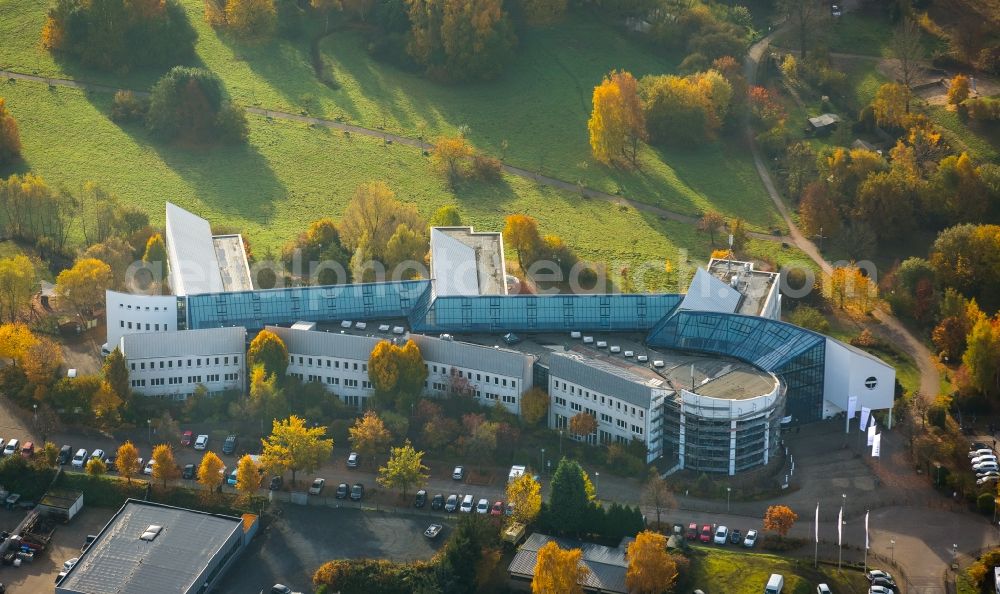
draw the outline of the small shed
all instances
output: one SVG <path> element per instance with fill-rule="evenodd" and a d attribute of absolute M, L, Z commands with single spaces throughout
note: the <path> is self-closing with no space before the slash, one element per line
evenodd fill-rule
<path fill-rule="evenodd" d="M 59 519 L 64 522 L 70 521 L 83 508 L 83 493 L 79 491 L 61 490 L 49 490 L 42 498 L 39 502 L 36 508 L 39 512 Z"/>
<path fill-rule="evenodd" d="M 851 149 L 861 149 L 873 152 L 875 152 L 878 150 L 876 146 L 871 143 L 866 141 L 862 139 L 856 139 L 852 142 Z"/>
<path fill-rule="evenodd" d="M 835 114 L 826 113 L 819 116 L 808 118 L 809 128 L 810 131 L 816 134 L 828 134 L 834 129 L 841 120 L 839 116 Z"/>

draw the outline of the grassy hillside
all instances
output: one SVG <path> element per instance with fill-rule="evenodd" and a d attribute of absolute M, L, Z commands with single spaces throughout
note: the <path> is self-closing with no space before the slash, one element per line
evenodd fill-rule
<path fill-rule="evenodd" d="M 375 61 L 365 52 L 363 34 L 344 25 L 323 41 L 320 48 L 330 74 L 340 88 L 330 89 L 315 78 L 309 59 L 310 27 L 296 40 L 278 38 L 263 45 L 245 45 L 213 30 L 203 21 L 201 0 L 181 0 L 198 34 L 197 61 L 219 74 L 235 99 L 244 104 L 340 119 L 373 128 L 428 138 L 455 132 L 459 126 L 470 126 L 469 138 L 483 149 L 506 157 L 508 162 L 568 180 L 690 214 L 713 208 L 745 218 L 759 231 L 783 226 L 756 175 L 746 149 L 728 138 L 701 148 L 643 151 L 641 167 L 633 172 L 598 165 L 590 156 L 586 130 L 592 88 L 610 69 L 625 68 L 638 75 L 673 71 L 678 58 L 647 47 L 606 24 L 577 16 L 555 27 L 529 30 L 523 35 L 515 61 L 500 80 L 477 85 L 445 86 Z M 157 78 L 158 72 L 106 73 L 87 71 L 55 59 L 38 44 L 38 33 L 44 21 L 45 3 L 34 0 L 6 0 L 0 26 L 0 66 L 17 71 L 81 79 L 133 88 L 146 88 Z M 367 168 L 354 154 L 345 151 L 343 164 L 352 169 Z"/>
<path fill-rule="evenodd" d="M 542 232 L 560 234 L 583 258 L 605 261 L 655 261 L 658 278 L 665 258 L 678 262 L 678 247 L 688 248 L 693 259 L 704 259 L 710 251 L 707 236 L 689 227 L 612 204 L 538 186 L 519 178 L 507 177 L 499 184 L 465 184 L 452 191 L 431 169 L 427 159 L 415 150 L 399 146 L 384 146 L 377 140 L 251 116 L 251 138 L 247 147 L 222 147 L 206 151 L 167 146 L 151 141 L 141 127 L 120 127 L 108 119 L 109 96 L 21 82 L 2 82 L 0 95 L 8 97 L 20 126 L 27 168 L 43 176 L 51 185 L 77 189 L 86 180 L 95 180 L 124 200 L 148 211 L 154 222 L 162 225 L 164 202 L 170 200 L 214 221 L 224 221 L 244 230 L 259 255 L 265 247 L 278 248 L 317 217 L 340 215 L 358 184 L 383 178 L 403 200 L 413 202 L 425 216 L 446 203 L 458 206 L 467 222 L 484 229 L 499 229 L 509 212 L 526 212 L 539 219 Z M 608 232 L 628 229 L 627 233 Z"/>

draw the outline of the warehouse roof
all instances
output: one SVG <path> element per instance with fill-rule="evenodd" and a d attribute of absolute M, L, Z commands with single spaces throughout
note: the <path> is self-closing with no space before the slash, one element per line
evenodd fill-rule
<path fill-rule="evenodd" d="M 588 590 L 611 593 L 624 593 L 628 592 L 625 580 L 627 565 L 626 553 L 628 544 L 634 540 L 627 537 L 615 548 L 567 539 L 557 538 L 533 532 L 519 549 L 508 570 L 511 574 L 525 578 L 533 577 L 539 549 L 552 540 L 563 549 L 581 549 L 582 554 L 580 563 L 588 569 L 582 585 Z"/>

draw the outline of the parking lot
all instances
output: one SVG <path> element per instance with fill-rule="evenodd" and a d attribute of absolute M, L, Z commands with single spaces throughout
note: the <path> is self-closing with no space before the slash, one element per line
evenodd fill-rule
<path fill-rule="evenodd" d="M 107 509 L 89 508 L 85 507 L 70 523 L 57 526 L 47 549 L 32 562 L 23 564 L 18 568 L 11 566 L 0 566 L 0 582 L 6 586 L 8 592 L 17 593 L 40 593 L 53 591 L 55 579 L 61 569 L 64 561 L 78 556 L 88 534 L 96 534 L 102 529 L 115 511 Z M 5 530 L 12 530 L 25 516 L 26 512 L 22 510 L 11 511 L 0 508 L 0 526 Z"/>
<path fill-rule="evenodd" d="M 286 505 L 280 505 L 281 514 L 262 529 L 248 549 L 229 571 L 228 578 L 218 591 L 227 594 L 255 594 L 278 582 L 287 585 L 298 591 L 311 591 L 311 576 L 317 567 L 328 560 L 347 558 L 382 558 L 398 561 L 429 559 L 450 535 L 451 525 L 446 523 L 443 533 L 434 541 L 427 540 L 422 533 L 431 522 L 440 522 L 438 518 L 375 512 L 346 508 Z"/>

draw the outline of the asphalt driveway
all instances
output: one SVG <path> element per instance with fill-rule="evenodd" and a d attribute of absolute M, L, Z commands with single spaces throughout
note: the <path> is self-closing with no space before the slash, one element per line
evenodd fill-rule
<path fill-rule="evenodd" d="M 312 591 L 311 576 L 317 567 L 328 560 L 342 558 L 383 558 L 400 561 L 430 558 L 450 535 L 451 525 L 447 524 L 438 539 L 432 542 L 421 535 L 433 518 L 343 508 L 339 509 L 285 504 L 280 506 L 281 513 L 255 537 L 249 548 L 227 573 L 228 577 L 218 591 L 224 594 L 255 594 L 261 591 L 267 592 L 272 584 L 282 583 L 302 592 Z"/>

